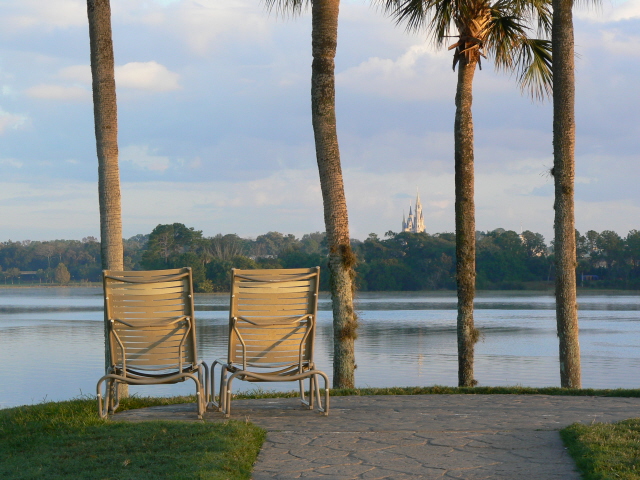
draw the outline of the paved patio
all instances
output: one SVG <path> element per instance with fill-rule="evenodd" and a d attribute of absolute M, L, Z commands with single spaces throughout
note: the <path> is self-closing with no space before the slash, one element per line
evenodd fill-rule
<path fill-rule="evenodd" d="M 237 400 L 232 402 L 232 418 L 250 421 L 266 429 L 268 434 L 254 469 L 253 480 L 307 478 L 360 479 L 491 479 L 580 480 L 574 464 L 565 449 L 557 431 L 572 423 L 612 422 L 640 416 L 640 398 L 582 397 L 531 395 L 422 395 L 418 396 L 388 396 L 332 397 L 330 415 L 326 417 L 300 408 L 296 399 Z M 194 405 L 173 405 L 116 413 L 114 420 L 132 421 L 161 420 L 197 421 Z M 219 413 L 207 412 L 204 421 L 225 421 Z"/>

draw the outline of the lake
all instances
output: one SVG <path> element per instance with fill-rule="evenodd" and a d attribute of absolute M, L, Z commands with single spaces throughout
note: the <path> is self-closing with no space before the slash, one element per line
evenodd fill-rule
<path fill-rule="evenodd" d="M 102 293 L 100 288 L 3 288 L 0 294 L 0 408 L 95 394 L 95 384 L 104 371 Z M 455 292 L 359 293 L 357 307 L 361 322 L 356 348 L 356 386 L 363 387 L 457 385 L 456 304 Z M 476 298 L 475 320 L 484 337 L 476 346 L 475 376 L 481 386 L 521 385 L 534 387 L 559 386 L 558 348 L 554 296 L 538 292 L 480 292 Z M 640 388 L 640 295 L 622 294 L 587 294 L 579 296 L 583 388 Z M 200 356 L 208 363 L 226 355 L 228 294 L 198 294 L 195 299 L 197 328 Z M 332 338 L 330 300 L 327 294 L 321 297 L 316 344 L 316 362 L 331 378 Z M 169 386 L 131 387 L 130 392 L 144 395 L 173 395 L 193 393 L 193 382 Z M 270 389 L 291 390 L 294 383 L 260 384 Z M 234 391 L 256 389 L 256 384 L 234 382 Z"/>

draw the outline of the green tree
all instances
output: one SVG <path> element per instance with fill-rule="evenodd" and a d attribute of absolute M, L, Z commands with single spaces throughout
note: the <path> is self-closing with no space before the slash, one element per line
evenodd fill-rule
<path fill-rule="evenodd" d="M 70 282 L 71 276 L 67 268 L 64 263 L 59 263 L 54 271 L 54 280 L 58 283 L 64 285 L 68 284 Z"/>
<path fill-rule="evenodd" d="M 631 263 L 634 267 L 640 266 L 640 231 L 634 229 L 629 232 L 625 240 L 626 247 L 628 256 Z"/>
<path fill-rule="evenodd" d="M 529 37 L 536 21 L 540 31 L 550 25 L 548 0 L 376 0 L 401 23 L 406 23 L 408 29 L 417 30 L 425 28 L 436 46 L 442 47 L 451 37 L 450 33 L 455 29 L 454 36 L 459 40 L 448 48 L 454 50 L 453 67 L 458 69 L 457 87 L 455 100 L 456 110 L 454 126 L 455 166 L 456 269 L 458 304 L 458 349 L 460 386 L 476 385 L 473 372 L 474 348 L 479 333 L 474 325 L 473 308 L 476 275 L 475 258 L 474 155 L 474 138 L 472 112 L 472 89 L 476 66 L 481 67 L 481 58 L 491 55 L 498 70 L 516 71 L 521 88 L 526 89 L 535 97 L 543 97 L 551 89 L 551 68 L 550 45 L 548 41 Z"/>
<path fill-rule="evenodd" d="M 358 323 L 353 303 L 356 257 L 351 248 L 346 200 L 341 165 L 336 124 L 335 95 L 335 57 L 337 48 L 339 0 L 265 0 L 268 8 L 276 7 L 286 12 L 298 13 L 304 5 L 311 4 L 312 18 L 312 51 L 311 100 L 312 121 L 324 211 L 324 217 L 329 258 L 328 264 L 333 311 L 334 354 L 333 361 L 333 384 L 335 388 L 352 388 L 355 384 L 355 344 Z"/>
<path fill-rule="evenodd" d="M 607 268 L 612 268 L 616 263 L 618 264 L 623 263 L 624 251 L 625 248 L 624 241 L 615 231 L 606 230 L 601 232 L 596 243 L 597 247 L 600 252 L 600 256 L 604 259 L 607 265 Z"/>
<path fill-rule="evenodd" d="M 13 267 L 8 269 L 4 272 L 5 280 L 5 284 L 7 278 L 10 279 L 12 284 L 14 284 L 14 279 L 16 279 L 20 277 L 20 272 L 19 268 L 15 267 Z"/>
<path fill-rule="evenodd" d="M 187 228 L 184 224 L 178 223 L 173 224 L 161 224 L 155 227 L 149 236 L 147 244 L 147 249 L 143 254 L 140 262 L 143 267 L 149 269 L 155 269 L 172 268 L 180 265 L 175 265 L 175 258 L 181 254 L 194 250 L 202 238 L 202 231 L 196 231 L 193 227 Z"/>

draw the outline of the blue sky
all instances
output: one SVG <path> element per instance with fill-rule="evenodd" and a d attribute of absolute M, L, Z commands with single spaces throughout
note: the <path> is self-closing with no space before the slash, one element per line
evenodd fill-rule
<path fill-rule="evenodd" d="M 226 232 L 252 237 L 271 230 L 299 235 L 324 229 L 310 118 L 310 14 L 292 19 L 269 14 L 259 0 L 112 0 L 119 116 L 119 136 L 124 236 L 150 232 L 159 223 L 182 222 L 209 235 Z M 402 215 L 419 187 L 428 233 L 454 231 L 453 130 L 455 81 L 450 52 L 435 50 L 421 34 L 408 34 L 363 0 L 342 0 L 336 65 L 338 128 L 352 236 L 363 239 L 371 232 L 399 231 Z M 78 239 L 90 235 L 98 236 L 97 167 L 93 129 L 86 2 L 79 0 L 0 0 L 0 240 Z M 576 11 L 577 87 L 576 218 L 579 231 L 611 229 L 623 235 L 640 227 L 640 190 L 637 186 L 640 160 L 640 0 L 606 2 L 600 9 Z M 477 229 L 530 229 L 552 238 L 553 208 L 551 121 L 551 103 L 535 103 L 520 93 L 512 77 L 494 72 L 489 61 L 477 75 L 474 88 Z"/>

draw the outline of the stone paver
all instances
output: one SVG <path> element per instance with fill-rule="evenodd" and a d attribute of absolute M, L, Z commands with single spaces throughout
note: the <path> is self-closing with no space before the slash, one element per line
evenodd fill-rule
<path fill-rule="evenodd" d="M 232 404 L 232 418 L 251 421 L 267 430 L 268 434 L 254 469 L 253 480 L 308 478 L 360 479 L 407 479 L 411 478 L 472 480 L 493 479 L 580 480 L 579 476 L 559 437 L 558 430 L 572 423 L 611 422 L 640 416 L 640 398 L 570 397 L 535 395 L 425 395 L 421 396 L 388 396 L 332 397 L 329 417 L 300 408 L 295 399 L 235 400 Z M 114 420 L 140 421 L 151 420 L 174 420 L 197 421 L 194 405 L 174 405 L 122 412 L 113 416 Z M 207 412 L 204 421 L 225 421 L 219 413 Z"/>

